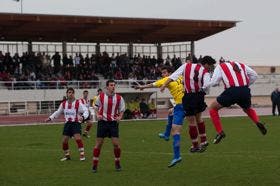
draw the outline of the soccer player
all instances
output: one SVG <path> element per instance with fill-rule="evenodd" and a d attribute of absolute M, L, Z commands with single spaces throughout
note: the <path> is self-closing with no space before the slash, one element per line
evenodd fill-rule
<path fill-rule="evenodd" d="M 67 100 L 64 100 L 60 105 L 57 111 L 56 111 L 45 121 L 47 122 L 51 121 L 58 117 L 60 114 L 64 113 L 65 122 L 63 130 L 62 149 L 63 147 L 64 153 L 64 157 L 60 160 L 63 161 L 70 160 L 70 152 L 68 143 L 70 137 L 74 136 L 74 138 L 77 144 L 79 152 L 80 152 L 80 161 L 84 161 L 85 160 L 84 147 L 81 137 L 81 122 L 89 115 L 88 110 L 83 104 L 81 104 L 79 100 L 75 99 L 74 93 L 75 95 L 74 89 L 70 87 L 71 88 L 68 88 L 66 92 L 67 96 Z"/>
<path fill-rule="evenodd" d="M 174 99 L 176 104 L 174 107 L 173 115 L 169 114 L 168 119 L 168 123 L 166 127 L 166 130 L 164 134 L 160 133 L 159 136 L 164 139 L 167 140 L 169 139 L 170 131 L 171 131 L 173 138 L 173 154 L 174 152 L 173 158 L 168 167 L 172 167 L 181 161 L 180 150 L 180 134 L 182 129 L 182 125 L 184 120 L 185 115 L 182 104 L 182 98 L 184 94 L 183 91 L 182 77 L 175 81 L 174 81 L 167 85 L 167 87 L 169 90 Z M 172 73 L 171 67 L 165 66 L 161 68 L 162 78 L 163 76 L 163 78 L 153 83 L 148 84 L 144 85 L 139 85 L 134 88 L 142 90 L 146 88 L 160 87 L 168 80 L 168 76 Z"/>
<path fill-rule="evenodd" d="M 89 132 L 93 124 L 93 120 L 92 122 L 93 116 L 92 118 L 91 113 L 89 109 L 90 105 L 90 100 L 88 98 L 88 93 L 90 93 L 86 90 L 84 90 L 83 93 L 83 98 L 80 99 L 81 103 L 85 105 L 84 106 L 88 109 L 89 115 L 84 121 L 85 124 L 86 122 L 86 127 L 83 134 L 84 137 L 89 138 L 90 136 L 89 137 Z"/>
<path fill-rule="evenodd" d="M 121 171 L 121 166 L 120 161 L 121 151 L 119 137 L 119 122 L 122 118 L 125 110 L 125 104 L 124 99 L 120 95 L 115 93 L 115 80 L 108 80 L 106 83 L 106 92 L 101 92 L 96 101 L 95 106 L 96 115 L 98 120 L 97 127 L 97 135 L 96 142 L 95 146 L 93 150 L 93 163 L 92 170 L 94 173 L 98 171 L 97 170 L 99 159 L 100 152 L 104 141 L 104 138 L 107 137 L 111 138 L 112 143 L 114 147 L 115 163 L 115 167 L 116 171 Z"/>
<path fill-rule="evenodd" d="M 224 137 L 225 139 L 225 134 L 223 130 L 218 111 L 224 107 L 228 107 L 234 104 L 238 104 L 249 117 L 256 125 L 264 136 L 267 132 L 267 131 L 263 123 L 260 122 L 258 116 L 255 111 L 251 106 L 251 95 L 249 85 L 253 84 L 257 78 L 257 73 L 252 69 L 246 65 L 241 63 L 233 62 L 226 62 L 217 65 L 215 69 L 210 83 L 206 87 L 210 85 L 214 86 L 219 84 L 220 81 L 222 81 L 225 87 L 224 92 L 218 96 L 216 100 L 212 102 L 209 108 L 210 117 L 215 127 L 217 134 L 213 142 L 214 144 L 218 144 Z"/>
<path fill-rule="evenodd" d="M 210 76 L 208 70 L 215 62 L 211 57 L 207 56 L 201 59 L 201 64 L 194 64 L 190 61 L 180 66 L 174 73 L 170 75 L 168 79 L 161 87 L 162 92 L 170 82 L 175 81 L 183 75 L 184 89 L 185 91 L 182 102 L 183 102 L 183 106 L 186 116 L 186 118 L 189 123 L 189 134 L 191 138 L 192 142 L 192 147 L 190 148 L 190 152 L 201 152 L 205 151 L 206 147 L 208 144 L 206 136 L 205 124 L 201 116 L 202 112 L 206 109 L 207 106 L 204 100 L 205 93 L 201 89 L 204 83 L 210 80 Z M 200 145 L 198 139 L 198 132 L 200 136 Z"/>

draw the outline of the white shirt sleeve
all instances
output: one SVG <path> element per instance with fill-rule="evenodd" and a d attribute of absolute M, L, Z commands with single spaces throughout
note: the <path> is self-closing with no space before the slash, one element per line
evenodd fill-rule
<path fill-rule="evenodd" d="M 245 65 L 245 69 L 247 74 L 249 78 L 249 85 L 253 84 L 256 80 L 258 76 L 256 72 L 251 68 L 249 66 Z"/>
<path fill-rule="evenodd" d="M 125 103 L 123 98 L 121 97 L 119 108 L 119 112 L 124 112 L 125 110 Z"/>
<path fill-rule="evenodd" d="M 217 65 L 215 69 L 214 70 L 213 75 L 211 79 L 210 84 L 207 85 L 209 86 L 215 86 L 219 85 L 219 84 L 222 79 L 222 71 L 220 65 Z"/>
<path fill-rule="evenodd" d="M 63 108 L 62 103 L 61 103 L 57 111 L 56 111 L 50 116 L 48 117 L 52 120 L 54 120 L 54 119 L 59 117 L 59 115 L 63 113 L 64 109 Z"/>
<path fill-rule="evenodd" d="M 88 118 L 89 114 L 88 108 L 83 104 L 79 104 L 78 113 L 82 113 L 84 118 L 84 119 Z"/>
<path fill-rule="evenodd" d="M 183 75 L 185 69 L 186 63 L 182 65 L 181 65 L 178 69 L 169 76 L 169 78 L 173 80 L 177 80 L 179 77 Z"/>
<path fill-rule="evenodd" d="M 203 80 L 203 84 L 202 88 L 205 92 L 206 93 L 208 94 L 209 93 L 209 89 L 211 85 L 211 81 L 209 80 L 211 80 L 210 76 L 210 72 L 209 74 L 208 72 L 204 74 Z"/>

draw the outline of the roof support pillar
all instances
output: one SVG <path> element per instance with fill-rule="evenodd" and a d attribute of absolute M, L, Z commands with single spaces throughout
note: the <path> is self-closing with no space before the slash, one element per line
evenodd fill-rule
<path fill-rule="evenodd" d="M 64 40 L 62 43 L 62 54 L 65 55 L 67 54 L 67 44 Z"/>
<path fill-rule="evenodd" d="M 191 55 L 192 59 L 195 54 L 195 45 L 194 41 L 191 41 Z"/>
<path fill-rule="evenodd" d="M 96 43 L 95 49 L 97 57 L 99 54 L 100 56 L 100 43 Z"/>
<path fill-rule="evenodd" d="M 28 51 L 27 51 L 30 55 L 32 52 L 32 41 L 28 41 Z"/>
<path fill-rule="evenodd" d="M 162 59 L 162 47 L 161 43 L 158 43 L 157 46 L 157 59 Z"/>
<path fill-rule="evenodd" d="M 129 43 L 128 48 L 128 56 L 129 58 L 133 58 L 133 43 Z"/>

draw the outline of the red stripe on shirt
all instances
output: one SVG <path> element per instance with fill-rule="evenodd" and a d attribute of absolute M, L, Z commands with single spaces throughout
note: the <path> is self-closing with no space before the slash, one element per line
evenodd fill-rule
<path fill-rule="evenodd" d="M 191 92 L 190 81 L 190 76 L 191 68 L 192 64 L 190 63 L 189 62 L 186 66 L 185 71 L 185 78 L 184 76 L 185 84 L 185 89 L 187 93 L 190 93 Z"/>
<path fill-rule="evenodd" d="M 223 63 L 220 65 L 227 78 L 229 82 L 230 87 L 234 87 L 235 85 L 232 75 L 229 69 L 225 63 Z M 229 88 L 228 86 L 227 88 Z"/>
<path fill-rule="evenodd" d="M 100 96 L 100 104 L 101 102 L 99 109 L 100 107 L 99 114 L 100 115 L 103 117 L 104 105 L 104 95 L 105 97 L 104 93 L 101 93 Z"/>
<path fill-rule="evenodd" d="M 246 72 L 245 65 L 241 63 L 238 63 L 242 66 L 241 67 L 243 70 L 246 80 L 246 85 L 250 84 L 249 83 L 249 79 L 248 76 Z"/>
<path fill-rule="evenodd" d="M 238 64 L 233 63 L 235 62 L 230 62 L 231 65 L 234 71 L 238 81 L 239 85 L 240 86 L 244 86 L 244 84 L 241 73 L 242 73 L 242 69 L 240 69 L 240 72 L 234 70 L 234 66 Z"/>
<path fill-rule="evenodd" d="M 107 121 L 112 121 L 112 116 L 111 118 L 112 110 L 113 100 L 113 96 L 108 96 L 108 100 L 107 111 Z"/>
<path fill-rule="evenodd" d="M 195 73 L 194 73 L 194 77 L 195 75 L 197 72 L 197 74 L 198 81 L 195 81 L 194 82 L 195 92 L 199 92 L 200 87 L 199 86 L 198 82 L 199 82 L 199 70 L 201 67 L 200 65 L 196 65 L 195 69 L 194 70 Z"/>

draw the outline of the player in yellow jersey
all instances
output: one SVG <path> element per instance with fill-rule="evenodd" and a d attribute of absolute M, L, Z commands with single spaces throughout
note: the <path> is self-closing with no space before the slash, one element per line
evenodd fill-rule
<path fill-rule="evenodd" d="M 182 129 L 182 125 L 184 120 L 185 115 L 182 103 L 182 99 L 184 95 L 184 88 L 182 82 L 182 77 L 175 81 L 169 83 L 167 87 L 175 101 L 175 105 L 173 109 L 173 115 L 172 117 L 169 113 L 168 120 L 168 124 L 167 124 L 165 133 L 160 133 L 159 136 L 167 140 L 169 139 L 170 131 L 171 129 L 171 133 L 173 137 L 173 151 L 174 155 L 172 160 L 168 166 L 168 167 L 172 167 L 178 163 L 182 160 L 180 154 L 180 134 Z M 151 88 L 155 87 L 159 88 L 167 81 L 168 77 L 172 72 L 171 67 L 167 66 L 165 66 L 161 68 L 162 77 L 164 77 L 152 83 L 144 85 L 139 85 L 134 88 L 142 90 L 146 88 Z"/>

